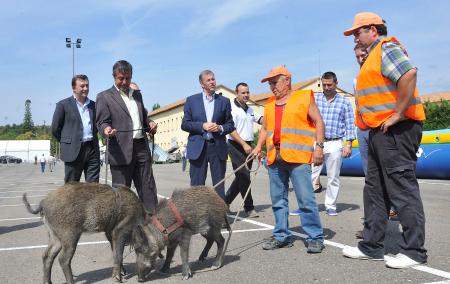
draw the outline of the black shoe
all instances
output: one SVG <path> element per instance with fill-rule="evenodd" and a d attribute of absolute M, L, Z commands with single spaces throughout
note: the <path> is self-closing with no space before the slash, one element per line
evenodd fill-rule
<path fill-rule="evenodd" d="M 290 239 L 292 238 L 288 238 L 284 241 L 280 241 L 272 237 L 272 238 L 266 241 L 262 246 L 263 250 L 273 250 L 285 247 L 292 247 L 293 245 L 293 240 Z"/>
<path fill-rule="evenodd" d="M 323 244 L 323 242 L 318 240 L 312 240 L 307 243 L 307 253 L 321 253 L 322 251 L 325 247 Z"/>
<path fill-rule="evenodd" d="M 355 233 L 355 237 L 358 239 L 363 239 L 362 230 L 360 230 Z"/>
<path fill-rule="evenodd" d="M 321 184 L 320 184 L 318 188 L 314 189 L 314 193 L 318 193 L 322 192 L 323 188 Z"/>

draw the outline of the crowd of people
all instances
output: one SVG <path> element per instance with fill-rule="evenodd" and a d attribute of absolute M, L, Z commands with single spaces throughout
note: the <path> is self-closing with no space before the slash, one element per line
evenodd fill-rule
<path fill-rule="evenodd" d="M 257 218 L 259 214 L 255 207 L 250 190 L 250 173 L 252 162 L 248 157 L 260 158 L 264 145 L 267 153 L 266 161 L 269 177 L 269 186 L 275 223 L 272 235 L 262 246 L 265 251 L 292 246 L 294 240 L 289 229 L 289 215 L 299 215 L 302 228 L 306 234 L 307 253 L 321 253 L 324 248 L 324 236 L 315 194 L 323 189 L 318 180 L 323 164 L 327 169 L 327 184 L 324 204 L 328 216 L 338 216 L 337 200 L 340 186 L 340 170 L 342 159 L 352 156 L 352 141 L 358 139 L 366 177 L 363 196 L 364 210 L 364 229 L 356 234 L 361 240 L 356 247 L 345 246 L 342 255 L 356 259 L 383 260 L 385 231 L 390 212 L 395 210 L 403 230 L 399 253 L 386 261 L 386 266 L 393 268 L 404 268 L 426 263 L 425 234 L 425 219 L 417 180 L 415 174 L 416 155 L 422 134 L 422 122 L 426 117 L 416 89 L 417 70 L 410 60 L 404 47 L 396 38 L 387 36 L 386 22 L 379 16 L 370 12 L 355 14 L 353 26 L 344 32 L 345 36 L 354 36 L 354 52 L 361 71 L 355 80 L 355 112 L 348 100 L 337 92 L 338 79 L 334 72 L 325 72 L 321 77 L 323 92 L 314 94 L 312 90 L 292 90 L 291 73 L 285 66 L 274 67 L 260 82 L 268 84 L 273 95 L 266 102 L 263 115 L 257 114 L 249 104 L 250 90 L 248 84 L 241 82 L 235 86 L 236 98 L 232 101 L 216 92 L 215 74 L 209 70 L 201 71 L 198 80 L 203 91 L 186 98 L 181 129 L 189 133 L 186 147 L 183 151 L 183 172 L 189 160 L 190 185 L 205 185 L 208 167 L 216 193 L 230 206 L 239 193 L 244 199 L 244 209 L 248 217 Z M 134 183 L 140 199 L 149 212 L 154 212 L 158 199 L 147 135 L 156 134 L 157 124 L 148 118 L 139 87 L 131 82 L 133 71 L 130 63 L 121 59 L 113 65 L 113 86 L 97 95 L 96 102 L 88 99 L 89 81 L 87 75 L 75 75 L 72 80 L 73 95 L 57 103 L 52 124 L 52 132 L 61 145 L 61 158 L 65 164 L 65 182 L 79 181 L 83 172 L 87 182 L 99 182 L 100 157 L 98 145 L 98 134 L 108 141 L 108 153 L 113 185 Z M 236 176 L 226 192 L 224 181 L 228 156 Z M 289 213 L 288 200 L 289 183 L 292 183 L 298 208 Z M 261 125 L 258 141 L 253 141 L 255 123 Z M 238 168 L 246 162 L 248 167 Z"/>

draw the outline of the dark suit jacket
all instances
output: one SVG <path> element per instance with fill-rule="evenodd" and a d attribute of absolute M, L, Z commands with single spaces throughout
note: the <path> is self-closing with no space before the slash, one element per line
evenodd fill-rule
<path fill-rule="evenodd" d="M 118 166 L 129 165 L 132 159 L 133 141 L 132 132 L 129 131 L 133 129 L 132 120 L 128 110 L 118 90 L 113 85 L 113 87 L 98 94 L 96 100 L 97 113 L 96 120 L 97 126 L 101 135 L 104 136 L 104 129 L 108 126 L 119 131 L 124 130 L 128 132 L 119 132 L 113 137 L 111 137 L 109 144 L 109 163 L 113 166 Z M 136 101 L 143 129 L 148 129 L 148 123 L 147 112 L 144 107 L 141 93 L 139 91 L 135 91 L 131 94 Z M 144 137 L 147 142 L 147 137 L 144 131 Z"/>
<path fill-rule="evenodd" d="M 206 114 L 203 102 L 203 93 L 198 93 L 187 98 L 184 108 L 184 115 L 181 126 L 182 130 L 189 132 L 187 147 L 187 158 L 191 160 L 197 160 L 203 149 L 205 141 L 203 135 L 205 132 L 203 129 L 203 123 L 207 121 Z M 227 160 L 228 150 L 225 135 L 231 133 L 235 128 L 231 113 L 231 105 L 229 99 L 218 94 L 215 94 L 214 105 L 214 111 L 212 121 L 223 127 L 223 133 L 218 132 L 212 133 L 215 141 L 215 146 L 221 160 Z"/>
<path fill-rule="evenodd" d="M 53 135 L 61 145 L 61 159 L 65 162 L 73 162 L 78 157 L 81 145 L 83 127 L 80 115 L 76 103 L 76 99 L 72 96 L 57 103 L 56 106 L 52 121 L 51 130 Z M 94 149 L 99 152 L 97 129 L 95 122 L 96 110 L 94 101 L 92 99 L 88 105 L 92 129 Z"/>

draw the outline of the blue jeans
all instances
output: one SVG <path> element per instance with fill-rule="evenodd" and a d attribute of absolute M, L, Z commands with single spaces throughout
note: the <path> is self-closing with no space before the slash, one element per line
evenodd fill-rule
<path fill-rule="evenodd" d="M 369 135 L 370 129 L 361 129 L 357 128 L 357 136 L 359 147 L 360 155 L 361 157 L 364 174 L 366 177 L 367 173 L 367 167 L 368 155 Z"/>
<path fill-rule="evenodd" d="M 308 164 L 287 163 L 278 158 L 268 169 L 270 184 L 270 191 L 272 203 L 272 207 L 275 218 L 275 226 L 273 232 L 274 238 L 282 242 L 293 234 L 289 231 L 288 216 L 289 211 L 288 200 L 289 179 L 291 180 L 297 200 L 300 213 L 301 227 L 308 236 L 306 241 L 316 240 L 323 241 L 323 231 L 315 198 L 311 181 L 311 166 Z"/>

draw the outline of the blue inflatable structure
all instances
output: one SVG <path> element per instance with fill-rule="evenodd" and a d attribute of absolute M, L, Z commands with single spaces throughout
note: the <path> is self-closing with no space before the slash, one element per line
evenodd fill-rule
<path fill-rule="evenodd" d="M 417 163 L 417 169 L 416 174 L 418 178 L 433 179 L 450 179 L 450 129 L 442 129 L 444 130 L 424 131 L 420 147 L 417 153 L 418 158 Z M 344 159 L 341 170 L 341 175 L 352 176 L 364 176 L 359 148 L 356 141 L 354 143 L 351 157 Z"/>

